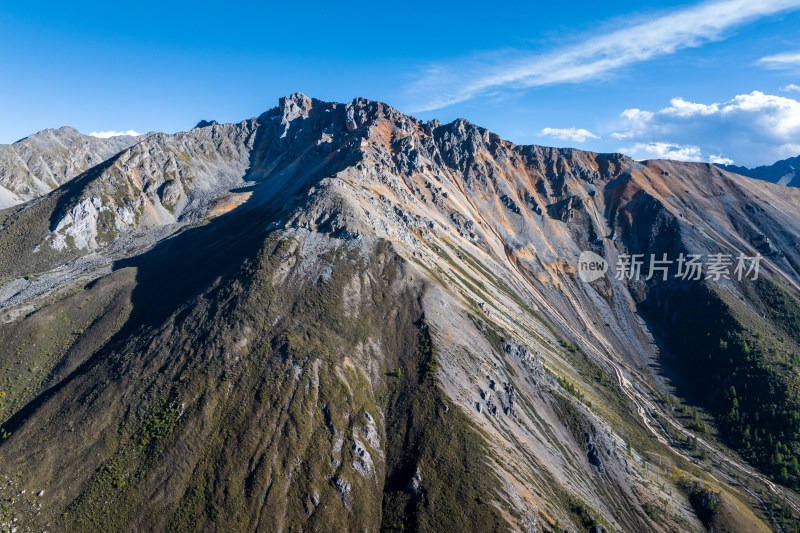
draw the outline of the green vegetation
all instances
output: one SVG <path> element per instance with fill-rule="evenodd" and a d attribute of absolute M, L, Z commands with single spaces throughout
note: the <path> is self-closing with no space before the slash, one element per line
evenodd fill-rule
<path fill-rule="evenodd" d="M 482 436 L 473 428 L 464 414 L 452 406 L 439 389 L 434 378 L 435 364 L 435 353 L 428 326 L 420 320 L 417 348 L 414 357 L 402 361 L 405 368 L 402 380 L 391 392 L 388 411 L 391 422 L 387 427 L 387 446 L 392 452 L 387 458 L 387 481 L 384 490 L 382 531 L 504 531 L 509 528 L 492 502 L 498 495 L 499 483 L 486 461 L 485 447 Z M 409 492 L 407 484 L 418 470 L 423 480 L 419 494 Z"/>
<path fill-rule="evenodd" d="M 690 503 L 695 513 L 703 524 L 708 528 L 712 529 L 712 523 L 717 515 L 721 510 L 722 502 L 720 493 L 712 491 L 705 487 L 699 482 L 691 482 L 682 486 L 687 495 Z"/>
<path fill-rule="evenodd" d="M 646 502 L 641 506 L 649 518 L 655 522 L 661 522 L 662 519 L 660 510 L 654 505 L 650 502 Z"/>
<path fill-rule="evenodd" d="M 584 503 L 575 503 L 570 507 L 570 511 L 575 515 L 579 524 L 588 530 L 592 530 L 598 527 L 599 523 L 596 517 Z"/>
<path fill-rule="evenodd" d="M 558 376 L 557 379 L 559 384 L 565 391 L 574 396 L 581 399 L 583 395 L 581 393 L 575 386 L 574 384 L 569 381 L 565 378 Z"/>
<path fill-rule="evenodd" d="M 575 345 L 563 339 L 559 339 L 559 344 L 566 350 L 572 354 L 576 354 L 579 350 L 579 348 Z"/>
<path fill-rule="evenodd" d="M 116 225 L 116 218 L 114 214 L 110 209 L 99 211 L 97 226 L 97 239 L 98 243 L 106 244 L 111 242 L 117 236 L 118 232 Z"/>
<path fill-rule="evenodd" d="M 433 380 L 434 378 L 437 366 L 435 345 L 434 346 L 427 323 L 423 319 L 420 329 L 420 345 L 418 349 L 422 355 L 420 365 L 420 372 L 422 379 L 429 380 Z"/>
<path fill-rule="evenodd" d="M 142 448 L 155 445 L 173 432 L 178 421 L 179 413 L 177 409 L 170 407 L 165 404 L 146 420 L 137 437 L 138 445 Z"/>
<path fill-rule="evenodd" d="M 102 342 L 112 337 L 123 324 L 129 312 L 128 297 L 132 282 L 132 273 L 128 270 L 122 270 L 89 287 L 76 286 L 60 295 L 59 299 L 24 318 L 4 325 L 0 330 L 0 412 L 0 425 L 6 422 L 14 413 L 51 384 L 53 379 L 59 375 L 58 369 L 66 354 L 71 354 L 71 361 L 80 361 L 87 357 L 94 342 Z"/>
<path fill-rule="evenodd" d="M 43 403 L 12 419 L 16 437 L 3 443 L 0 468 L 24 469 L 27 483 L 47 487 L 48 496 L 65 502 L 61 507 L 49 506 L 39 519 L 60 531 L 100 531 L 153 528 L 184 532 L 224 526 L 225 530 L 392 530 L 397 527 L 422 531 L 503 531 L 509 528 L 499 509 L 500 484 L 486 460 L 484 437 L 439 389 L 434 335 L 422 318 L 419 294 L 396 282 L 401 272 L 399 260 L 382 244 L 370 255 L 345 246 L 299 266 L 299 243 L 275 233 L 228 271 L 206 261 L 229 257 L 218 253 L 210 260 L 191 240 L 185 249 L 204 254 L 201 263 L 185 257 L 193 265 L 223 273 L 186 299 L 181 292 L 146 291 L 160 303 L 175 302 L 152 324 L 153 308 L 134 295 L 132 314 L 124 283 L 113 292 L 105 280 L 39 310 L 40 320 L 23 319 L 4 329 L 23 353 L 32 357 L 34 344 L 52 352 L 48 359 L 27 357 L 15 372 L 34 385 L 2 385 L 3 402 L 25 390 L 35 396 L 50 379 L 62 380 Z M 81 370 L 65 377 L 53 367 L 71 346 Z M 47 442 L 32 463 L 25 444 L 34 438 Z M 369 420 L 381 441 L 380 452 L 364 437 Z M 423 479 L 416 495 L 406 487 L 418 467 Z M 69 340 L 53 351 L 43 337 L 61 337 L 62 329 Z M 154 280 L 178 279 L 156 263 Z M 52 483 L 54 473 L 83 481 L 69 485 Z M 56 329 L 51 318 L 62 312 L 76 314 Z M 137 288 L 151 282 L 146 271 L 138 269 Z M 57 424 L 42 415 L 62 408 Z M 104 279 L 114 280 L 128 274 L 124 269 Z M 24 359 L 12 352 L 5 361 Z M 356 451 L 356 438 L 366 450 Z"/>
<path fill-rule="evenodd" d="M 666 326 L 673 340 L 672 348 L 677 354 L 689 385 L 684 394 L 700 403 L 714 415 L 723 438 L 750 462 L 779 482 L 795 489 L 800 488 L 800 367 L 795 356 L 799 349 L 800 329 L 795 329 L 800 322 L 800 299 L 765 277 L 761 277 L 755 287 L 769 321 L 756 317 L 737 301 L 727 302 L 718 294 L 701 283 L 673 294 L 669 307 L 680 310 Z M 700 434 L 710 431 L 694 408 L 684 411 L 689 417 L 689 427 Z"/>

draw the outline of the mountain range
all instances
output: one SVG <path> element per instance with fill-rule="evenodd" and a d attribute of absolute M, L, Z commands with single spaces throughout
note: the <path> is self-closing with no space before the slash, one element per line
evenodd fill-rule
<path fill-rule="evenodd" d="M 0 145 L 0 208 L 4 208 L 36 198 L 53 190 L 80 173 L 104 161 L 135 143 L 138 139 L 133 136 L 116 136 L 105 138 L 84 135 L 72 128 L 64 127 L 55 130 L 51 129 L 45 130 L 9 145 Z"/>
<path fill-rule="evenodd" d="M 800 521 L 800 191 L 702 163 L 633 160 L 623 155 L 513 144 L 467 121 L 420 121 L 382 103 L 359 98 L 345 104 L 320 101 L 295 93 L 258 117 L 230 125 L 204 121 L 185 133 L 96 139 L 69 129 L 47 130 L 0 150 L 0 189 L 6 208 L 0 212 L 0 528 L 22 531 L 793 531 Z M 650 256 L 670 261 L 660 276 L 646 263 L 640 276 L 615 275 L 616 266 Z M 580 260 L 589 251 L 609 268 L 607 274 L 585 282 Z M 733 269 L 738 257 L 760 259 L 758 275 L 736 276 Z M 706 267 L 696 279 L 678 271 L 685 257 L 703 257 Z M 708 264 L 711 258 L 733 258 L 724 275 L 715 276 Z"/>
<path fill-rule="evenodd" d="M 753 168 L 749 168 L 733 165 L 720 165 L 720 167 L 731 172 L 758 179 L 793 187 L 800 187 L 800 175 L 797 174 L 800 169 L 800 156 L 797 156 L 779 161 L 771 165 L 766 165 Z"/>

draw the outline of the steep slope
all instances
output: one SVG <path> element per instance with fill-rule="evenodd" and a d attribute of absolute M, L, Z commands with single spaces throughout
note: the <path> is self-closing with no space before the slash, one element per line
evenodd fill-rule
<path fill-rule="evenodd" d="M 678 392 L 707 408 L 716 418 L 721 437 L 752 463 L 793 489 L 800 488 L 798 404 L 797 370 L 799 346 L 795 326 L 800 314 L 798 303 L 798 263 L 796 203 L 800 198 L 797 192 L 713 170 L 692 180 L 698 166 L 663 162 L 645 162 L 651 169 L 681 178 L 667 183 L 632 177 L 614 192 L 624 240 L 632 252 L 677 255 L 682 252 L 699 254 L 734 253 L 749 256 L 763 255 L 763 269 L 757 280 L 722 279 L 703 283 L 672 279 L 639 284 L 633 289 L 666 350 L 661 362 L 677 374 Z M 695 419 L 690 425 L 701 434 L 709 433 L 706 426 Z M 640 225 L 643 218 L 653 219 L 653 225 Z"/>
<path fill-rule="evenodd" d="M 749 168 L 733 165 L 717 165 L 725 170 L 753 178 L 792 187 L 800 187 L 800 156 L 779 161 L 771 165 L 766 165 L 753 168 Z"/>
<path fill-rule="evenodd" d="M 0 209 L 34 199 L 53 190 L 82 172 L 102 162 L 142 139 L 132 136 L 118 136 L 103 138 L 84 135 L 72 128 L 63 127 L 58 129 L 47 129 L 9 145 L 0 145 Z"/>
<path fill-rule="evenodd" d="M 586 284 L 575 273 L 581 251 L 592 250 L 614 265 L 621 252 L 764 251 L 766 274 L 786 295 L 786 311 L 762 321 L 769 332 L 790 327 L 798 273 L 798 202 L 784 188 L 719 171 L 709 165 L 632 161 L 624 156 L 514 145 L 465 121 L 421 122 L 378 102 L 326 103 L 296 93 L 255 120 L 151 137 L 39 200 L 1 213 L 0 243 L 17 259 L 1 264 L 4 325 L 0 352 L 1 496 L 0 519 L 47 530 L 347 530 L 700 531 L 707 527 L 744 532 L 792 527 L 800 501 L 796 493 L 770 481 L 725 446 L 737 446 L 720 411 L 690 388 L 692 375 L 678 361 L 706 355 L 706 345 L 688 351 L 681 310 L 697 310 L 697 303 L 676 300 L 692 291 L 745 303 L 736 323 L 763 315 L 753 283 L 642 283 L 608 276 Z M 687 426 L 675 406 L 676 391 L 718 416 L 722 440 Z M 710 336 L 722 316 L 689 313 L 698 337 Z M 777 381 L 794 374 L 788 358 L 764 370 Z M 757 390 L 748 399 L 758 411 L 776 400 Z"/>
<path fill-rule="evenodd" d="M 226 212 L 249 196 L 247 192 L 233 192 L 246 186 L 245 176 L 257 127 L 255 119 L 238 125 L 212 126 L 174 135 L 154 134 L 71 180 L 63 186 L 35 201 L 0 212 L 0 252 L 0 279 L 17 277 L 22 272 L 29 274 L 47 272 L 36 288 L 19 280 L 5 287 L 6 294 L 20 294 L 14 302 L 30 297 L 26 290 L 46 291 L 63 282 L 66 268 L 69 272 L 84 272 L 107 268 L 115 258 L 128 255 L 132 249 L 144 249 L 183 226 Z"/>

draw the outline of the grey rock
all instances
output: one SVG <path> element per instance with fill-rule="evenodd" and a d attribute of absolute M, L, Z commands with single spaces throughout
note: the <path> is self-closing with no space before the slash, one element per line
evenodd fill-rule
<path fill-rule="evenodd" d="M 58 129 L 46 129 L 9 145 L 0 145 L 0 209 L 38 198 L 63 184 L 90 168 L 99 164 L 145 138 L 132 136 L 118 136 L 103 138 L 85 135 L 70 127 L 63 127 Z"/>
<path fill-rule="evenodd" d="M 421 493 L 421 487 L 422 479 L 421 472 L 418 466 L 415 473 L 406 485 L 406 488 L 410 490 L 413 494 L 418 495 Z"/>
<path fill-rule="evenodd" d="M 177 180 L 172 179 L 165 182 L 161 188 L 161 203 L 165 206 L 172 207 L 178 202 L 183 190 L 180 184 Z"/>
<path fill-rule="evenodd" d="M 352 484 L 348 481 L 342 478 L 336 478 L 335 484 L 337 491 L 342 494 L 348 494 L 352 489 Z"/>

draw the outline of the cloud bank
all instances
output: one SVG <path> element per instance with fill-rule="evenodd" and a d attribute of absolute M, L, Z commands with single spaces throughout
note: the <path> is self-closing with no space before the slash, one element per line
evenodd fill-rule
<path fill-rule="evenodd" d="M 699 147 L 695 146 L 684 146 L 661 142 L 654 142 L 652 143 L 636 143 L 621 150 L 624 153 L 637 160 L 654 159 L 667 159 L 681 161 L 705 161 L 720 164 L 731 164 L 735 162 L 732 159 L 713 155 L 705 155 Z"/>
<path fill-rule="evenodd" d="M 95 137 L 102 138 L 108 138 L 118 136 L 139 136 L 143 134 L 137 132 L 133 130 L 121 131 L 109 130 L 107 131 L 96 132 L 92 132 L 88 135 Z"/>
<path fill-rule="evenodd" d="M 800 0 L 724 0 L 707 2 L 644 20 L 621 21 L 622 29 L 544 54 L 536 55 L 518 51 L 501 52 L 463 59 L 454 63 L 428 66 L 408 90 L 418 102 L 415 111 L 429 111 L 467 100 L 500 88 L 523 88 L 562 83 L 575 83 L 597 78 L 616 69 L 688 48 L 700 46 L 705 43 L 722 39 L 726 31 L 769 15 L 800 8 Z M 779 55 L 761 59 L 773 61 L 787 61 Z"/>
<path fill-rule="evenodd" d="M 748 94 L 738 95 L 726 102 L 706 104 L 687 101 L 681 98 L 672 99 L 669 106 L 657 111 L 634 109 L 625 110 L 620 117 L 621 132 L 610 133 L 608 137 L 634 142 L 619 149 L 638 159 L 659 157 L 691 161 L 726 162 L 730 160 L 745 166 L 767 164 L 800 154 L 800 102 L 791 98 L 754 91 Z"/>

